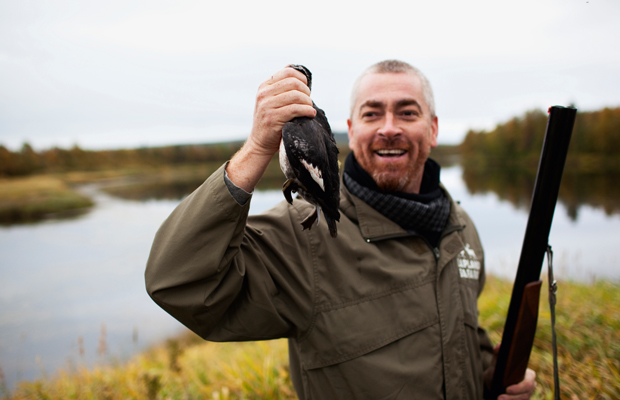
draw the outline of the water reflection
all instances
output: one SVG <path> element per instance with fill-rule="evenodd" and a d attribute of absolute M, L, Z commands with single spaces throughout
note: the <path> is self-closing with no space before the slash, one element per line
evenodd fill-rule
<path fill-rule="evenodd" d="M 620 213 L 620 187 L 615 182 L 619 179 L 619 174 L 614 172 L 584 172 L 572 170 L 564 171 L 559 194 L 558 202 L 564 205 L 567 213 L 571 220 L 577 220 L 580 208 L 586 206 L 603 209 L 607 216 Z M 464 166 L 462 177 L 470 194 L 477 194 L 494 193 L 501 199 L 509 202 L 518 209 L 529 211 L 536 175 L 535 171 L 495 168 L 491 170 L 485 170 Z"/>
<path fill-rule="evenodd" d="M 141 201 L 154 200 L 180 200 L 198 188 L 205 180 L 207 175 L 195 174 L 198 176 L 187 177 L 183 177 L 179 179 L 169 178 L 151 178 L 140 180 L 133 180 L 121 179 L 116 182 L 111 181 L 101 187 L 101 190 L 108 194 L 121 199 Z M 280 190 L 285 179 L 281 172 L 277 171 L 264 175 L 256 189 L 261 191 L 276 190 Z"/>
<path fill-rule="evenodd" d="M 620 187 L 617 183 L 619 177 L 618 173 L 611 172 L 595 173 L 582 173 L 570 171 L 564 176 L 560 190 L 559 197 L 561 202 L 566 205 L 570 216 L 574 219 L 577 219 L 580 206 L 587 205 L 604 210 L 605 214 L 610 217 L 613 214 L 620 214 Z"/>
<path fill-rule="evenodd" d="M 193 178 L 195 179 L 177 181 L 173 180 L 143 182 L 116 186 L 111 186 L 101 189 L 109 194 L 122 199 L 143 201 L 150 200 L 176 200 L 181 199 L 199 187 L 205 180 L 201 178 Z"/>
<path fill-rule="evenodd" d="M 607 216 L 620 213 L 620 186 L 615 183 L 620 175 L 615 172 L 585 172 L 569 170 L 564 172 L 559 195 L 559 203 L 564 205 L 571 220 L 577 220 L 580 208 L 586 206 L 603 209 Z M 493 193 L 501 200 L 507 201 L 519 210 L 529 211 L 537 171 L 497 168 L 482 170 L 466 165 L 462 167 L 462 178 L 470 195 Z M 129 182 L 125 181 L 111 182 L 101 189 L 109 194 L 121 199 L 142 201 L 151 200 L 179 200 L 193 191 L 204 182 L 204 176 L 199 175 L 180 179 L 151 179 Z M 257 191 L 280 190 L 285 179 L 280 171 L 274 168 L 259 181 Z M 443 163 L 444 169 L 448 167 Z"/>

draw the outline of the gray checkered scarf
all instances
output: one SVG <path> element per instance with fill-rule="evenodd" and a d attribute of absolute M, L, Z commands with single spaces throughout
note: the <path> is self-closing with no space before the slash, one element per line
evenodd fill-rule
<path fill-rule="evenodd" d="M 359 198 L 376 210 L 408 231 L 422 232 L 427 231 L 439 233 L 445 228 L 450 212 L 450 201 L 442 191 L 440 196 L 433 199 L 427 203 L 423 203 L 413 200 L 391 194 L 381 192 L 361 185 L 348 174 L 345 167 L 345 172 L 343 176 L 344 183 L 351 193 Z M 437 178 L 436 186 L 439 183 Z"/>

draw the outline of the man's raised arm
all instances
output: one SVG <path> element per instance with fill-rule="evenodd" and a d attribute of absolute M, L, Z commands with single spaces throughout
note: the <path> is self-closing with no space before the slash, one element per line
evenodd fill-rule
<path fill-rule="evenodd" d="M 291 221 L 278 222 L 283 229 L 275 229 L 269 238 L 246 226 L 249 203 L 242 205 L 232 193 L 229 183 L 251 193 L 279 146 L 283 124 L 295 117 L 315 115 L 304 74 L 289 68 L 279 71 L 261 85 L 257 95 L 252 132 L 245 144 L 229 163 L 227 169 L 228 183 L 221 168 L 180 203 L 162 225 L 155 236 L 145 271 L 146 288 L 153 300 L 174 317 L 204 338 L 212 340 L 243 340 L 288 336 L 294 326 L 302 326 L 309 311 L 304 309 L 306 302 L 296 304 L 292 299 L 281 303 L 286 306 L 279 308 L 272 298 L 271 288 L 277 285 L 280 299 L 287 293 L 295 293 L 290 298 L 302 298 L 299 293 L 311 293 L 303 285 L 311 280 L 304 276 L 297 280 L 282 277 L 282 270 L 288 271 L 305 256 L 301 251 L 288 254 L 286 258 L 270 258 L 262 255 L 264 245 L 268 249 L 280 240 L 279 235 L 291 234 L 284 227 L 293 225 Z M 244 240 L 249 237 L 252 244 L 241 254 Z M 287 308 L 305 310 L 291 315 Z M 251 298 L 243 295 L 244 289 L 252 292 Z M 229 308 L 235 301 L 237 306 L 233 314 Z M 250 279 L 246 266 L 252 264 Z"/>

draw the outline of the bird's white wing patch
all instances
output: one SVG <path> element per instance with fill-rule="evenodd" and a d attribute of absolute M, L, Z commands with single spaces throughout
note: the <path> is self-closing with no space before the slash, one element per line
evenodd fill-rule
<path fill-rule="evenodd" d="M 324 192 L 325 191 L 323 179 L 321 170 L 317 167 L 314 166 L 310 163 L 303 159 L 299 160 L 309 172 L 314 181 L 318 183 L 318 184 Z"/>
<path fill-rule="evenodd" d="M 283 140 L 282 139 L 280 143 L 279 154 L 279 162 L 281 169 L 286 177 L 289 179 L 293 177 L 293 173 L 287 156 L 286 153 Z"/>

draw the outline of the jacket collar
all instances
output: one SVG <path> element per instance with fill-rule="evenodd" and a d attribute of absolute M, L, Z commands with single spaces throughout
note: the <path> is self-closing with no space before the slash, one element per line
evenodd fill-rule
<path fill-rule="evenodd" d="M 341 178 L 341 195 L 340 210 L 351 220 L 358 223 L 361 234 L 368 242 L 398 237 L 413 236 L 397 224 L 384 216 L 359 198 L 350 193 L 343 183 Z M 460 213 L 460 207 L 457 207 L 455 203 L 441 182 L 440 187 L 444 192 L 450 201 L 450 214 L 446 229 L 462 229 L 465 225 L 464 221 Z"/>

